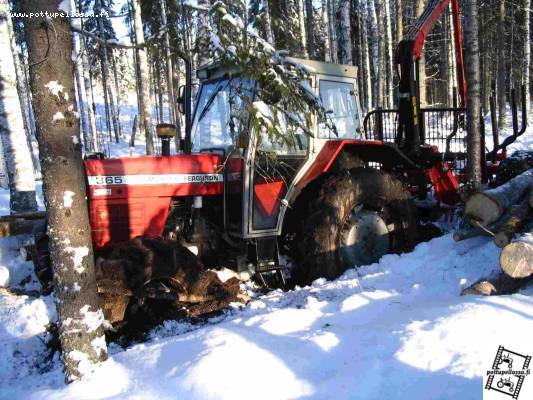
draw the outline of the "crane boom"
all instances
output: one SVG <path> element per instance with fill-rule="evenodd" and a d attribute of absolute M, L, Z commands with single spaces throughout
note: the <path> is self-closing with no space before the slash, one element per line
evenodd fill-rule
<path fill-rule="evenodd" d="M 456 58 L 457 74 L 457 83 L 460 99 L 460 106 L 465 108 L 467 86 L 464 69 L 460 9 L 459 0 L 429 0 L 428 4 L 416 22 L 406 28 L 403 38 L 397 46 L 395 57 L 399 78 L 399 128 L 398 133 L 400 138 L 405 131 L 405 147 L 410 151 L 416 151 L 421 141 L 419 88 L 419 79 L 418 62 L 421 56 L 425 40 L 438 19 L 451 3 L 453 25 L 454 29 L 454 43 Z"/>

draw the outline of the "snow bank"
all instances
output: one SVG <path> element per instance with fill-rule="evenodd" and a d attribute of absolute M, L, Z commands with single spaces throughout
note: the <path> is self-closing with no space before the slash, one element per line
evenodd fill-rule
<path fill-rule="evenodd" d="M 152 332 L 150 341 L 124 350 L 113 350 L 111 358 L 87 379 L 64 387 L 59 366 L 44 375 L 32 374 L 0 388 L 0 397 L 34 399 L 101 398 L 216 399 L 281 399 L 397 398 L 399 393 L 410 399 L 480 398 L 482 391 L 482 378 L 489 367 L 499 344 L 532 355 L 530 340 L 533 314 L 533 287 L 511 296 L 489 297 L 459 297 L 462 289 L 481 277 L 497 273 L 499 249 L 487 238 L 475 238 L 457 243 L 448 235 L 419 245 L 411 254 L 384 256 L 379 263 L 348 271 L 336 281 L 317 280 L 311 286 L 287 292 L 275 291 L 258 297 L 242 310 L 235 308 L 205 324 L 170 321 Z"/>

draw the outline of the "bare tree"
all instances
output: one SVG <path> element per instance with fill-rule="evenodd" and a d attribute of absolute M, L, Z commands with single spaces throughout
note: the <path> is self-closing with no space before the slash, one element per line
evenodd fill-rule
<path fill-rule="evenodd" d="M 298 19 L 299 31 L 299 35 L 301 42 L 302 47 L 301 52 L 303 58 L 309 58 L 308 48 L 307 43 L 308 38 L 307 37 L 305 22 L 304 4 L 304 0 L 298 0 L 297 4 L 298 6 Z"/>
<path fill-rule="evenodd" d="M 468 85 L 466 118 L 467 128 L 467 176 L 468 182 L 472 189 L 478 190 L 481 186 L 481 127 L 480 84 L 480 68 L 479 53 L 478 30 L 478 4 L 477 0 L 469 0 L 465 2 L 464 11 L 464 16 L 465 58 L 466 72 Z"/>
<path fill-rule="evenodd" d="M 31 153 L 27 139 L 21 105 L 17 88 L 17 77 L 15 68 L 14 55 L 11 48 L 10 31 L 9 25 L 11 21 L 8 12 L 7 0 L 0 0 L 0 53 L 2 57 L 0 61 L 0 132 L 9 180 L 10 198 L 10 207 L 12 213 L 37 210 L 37 206 L 35 194 L 35 179 Z"/>
<path fill-rule="evenodd" d="M 361 1 L 359 6 L 360 10 L 361 18 L 360 28 L 362 40 L 362 44 L 361 48 L 363 64 L 362 66 L 363 76 L 363 85 L 365 96 L 366 97 L 364 103 L 366 108 L 364 109 L 368 112 L 372 106 L 372 83 L 370 67 L 370 61 L 368 39 L 368 31 L 367 26 L 368 14 L 366 11 L 365 3 Z"/>
<path fill-rule="evenodd" d="M 524 23 L 523 27 L 524 33 L 524 41 L 522 77 L 522 83 L 526 89 L 526 110 L 528 113 L 530 106 L 530 86 L 530 81 L 531 51 L 530 28 L 530 18 L 531 0 L 523 0 L 523 5 Z"/>
<path fill-rule="evenodd" d="M 328 0 L 322 0 L 322 19 L 324 26 L 324 59 L 327 63 L 332 61 L 331 52 L 331 46 L 330 23 L 328 3 Z"/>
<path fill-rule="evenodd" d="M 174 98 L 173 81 L 173 66 L 171 54 L 169 34 L 168 30 L 166 30 L 164 35 L 164 39 L 163 43 L 165 52 L 165 58 L 167 90 L 168 107 L 169 111 L 169 117 L 170 123 L 176 123 L 176 117 L 174 114 L 174 106 L 175 102 Z M 167 13 L 166 0 L 160 0 L 161 12 L 161 23 L 164 28 L 167 24 Z"/>
<path fill-rule="evenodd" d="M 140 4 L 140 0 L 132 0 L 132 5 L 134 17 L 135 42 L 137 47 L 136 50 L 136 57 L 138 65 L 139 77 L 138 83 L 140 84 L 139 97 L 138 101 L 139 105 L 139 113 L 141 117 L 140 125 L 142 125 L 146 140 L 146 153 L 150 155 L 154 154 L 152 117 L 151 113 L 152 109 L 152 101 L 150 95 L 150 83 L 148 62 L 146 49 L 143 47 L 144 43 L 144 36 Z"/>
<path fill-rule="evenodd" d="M 313 4 L 312 0 L 305 0 L 306 11 L 307 37 L 307 49 L 309 57 L 313 58 L 315 51 L 315 44 L 314 11 Z"/>
<path fill-rule="evenodd" d="M 376 0 L 368 0 L 368 6 L 370 25 L 370 37 L 373 71 L 373 79 L 374 83 L 373 88 L 373 93 L 374 105 L 378 107 L 382 106 L 382 89 L 383 85 L 382 78 L 383 80 L 380 58 L 380 53 L 379 44 L 380 40 L 379 33 L 379 27 L 376 8 Z"/>
<path fill-rule="evenodd" d="M 346 64 L 352 64 L 353 62 L 352 50 L 351 35 L 350 5 L 350 0 L 344 0 L 340 5 L 340 11 L 341 15 L 340 22 L 340 33 L 339 42 L 341 50 L 341 63 Z"/>
<path fill-rule="evenodd" d="M 71 56 L 72 46 L 69 22 L 67 18 L 48 19 L 39 16 L 24 20 L 29 55 L 31 88 L 38 132 L 38 138 L 43 178 L 43 187 L 48 219 L 48 230 L 51 259 L 54 275 L 54 284 L 59 322 L 59 335 L 67 382 L 80 378 L 92 369 L 94 365 L 107 357 L 106 344 L 102 326 L 104 319 L 98 304 L 90 226 L 89 225 L 79 131 L 79 117 L 76 109 L 74 83 L 74 67 Z M 58 13 L 59 0 L 24 0 L 23 11 L 29 14 L 37 9 L 49 13 Z"/>
<path fill-rule="evenodd" d="M 108 113 L 111 118 L 116 144 L 119 141 L 118 122 L 112 91 L 109 85 L 109 69 L 108 65 L 109 59 L 107 46 L 101 44 L 100 50 L 102 73 L 102 87 L 106 109 L 106 113 Z M 105 36 L 103 22 L 103 18 L 97 18 L 98 28 L 100 37 L 105 40 Z M 102 12 L 102 7 L 101 0 L 95 0 L 95 10 L 96 16 Z M 109 132 L 109 133 L 111 137 L 111 132 Z M 108 129 L 109 131 L 109 124 Z"/>
<path fill-rule="evenodd" d="M 335 0 L 327 0 L 328 8 L 328 20 L 329 22 L 328 26 L 330 38 L 331 54 L 331 62 L 338 63 L 338 50 L 337 33 L 336 28 L 337 30 L 337 24 L 336 13 Z"/>
<path fill-rule="evenodd" d="M 419 73 L 419 96 L 420 106 L 424 108 L 427 104 L 427 93 L 426 70 L 426 59 L 423 51 L 418 61 Z M 416 0 L 416 13 L 417 19 L 423 13 L 425 6 L 425 0 Z"/>
<path fill-rule="evenodd" d="M 274 45 L 275 41 L 274 34 L 273 34 L 271 18 L 270 11 L 270 6 L 269 1 L 271 0 L 265 0 L 264 3 L 264 9 L 265 29 L 266 41 L 272 45 Z"/>
<path fill-rule="evenodd" d="M 497 92 L 498 114 L 498 126 L 501 130 L 506 124 L 506 75 L 508 72 L 506 62 L 506 46 L 507 44 L 504 38 L 505 32 L 505 0 L 499 0 L 498 19 L 498 35 L 499 39 L 497 43 L 498 54 L 497 59 Z"/>

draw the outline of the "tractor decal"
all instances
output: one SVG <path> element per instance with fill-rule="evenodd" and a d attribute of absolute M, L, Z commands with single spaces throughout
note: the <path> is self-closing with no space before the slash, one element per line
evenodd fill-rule
<path fill-rule="evenodd" d="M 159 174 L 157 175 L 127 175 L 105 176 L 88 176 L 88 182 L 89 186 L 129 185 L 148 185 L 171 184 L 188 184 L 186 183 L 197 184 L 215 182 L 223 182 L 223 174 Z"/>

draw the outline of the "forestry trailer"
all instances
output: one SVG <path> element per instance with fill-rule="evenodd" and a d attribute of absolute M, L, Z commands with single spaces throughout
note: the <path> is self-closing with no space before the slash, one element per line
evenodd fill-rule
<path fill-rule="evenodd" d="M 285 283 L 286 264 L 284 255 L 289 255 L 295 265 L 290 274 L 296 283 L 308 283 L 319 277 L 334 278 L 351 266 L 373 263 L 386 253 L 405 250 L 416 242 L 418 221 L 413 198 L 452 207 L 461 201 L 460 186 L 464 174 L 466 133 L 464 127 L 466 93 L 458 0 L 432 0 L 418 21 L 407 29 L 395 56 L 399 77 L 398 110 L 374 110 L 363 119 L 359 102 L 356 66 L 292 59 L 293 64 L 300 63 L 312 69 L 310 87 L 321 100 L 338 131 L 335 135 L 313 119 L 307 128 L 313 135 L 297 134 L 293 146 L 279 146 L 245 123 L 235 124 L 230 116 L 243 111 L 240 101 L 230 101 L 233 91 L 258 85 L 235 72 L 212 66 L 196 71 L 201 83 L 192 111 L 190 64 L 187 71 L 188 79 L 181 102 L 185 112 L 186 130 L 179 154 L 170 154 L 170 143 L 176 133 L 172 125 L 158 125 L 157 132 L 162 144 L 159 156 L 85 160 L 93 244 L 97 252 L 105 253 L 106 249 L 140 236 L 174 241 L 195 251 L 204 266 L 230 266 L 237 271 L 252 270 L 261 284 Z M 418 63 L 426 35 L 451 1 L 457 59 L 457 74 L 460 104 L 452 108 L 420 109 L 418 87 Z M 525 114 L 519 131 L 514 105 L 514 136 L 499 145 L 496 131 L 494 148 L 483 154 L 484 179 L 490 179 L 499 161 L 505 158 L 505 149 L 525 128 Z"/>

